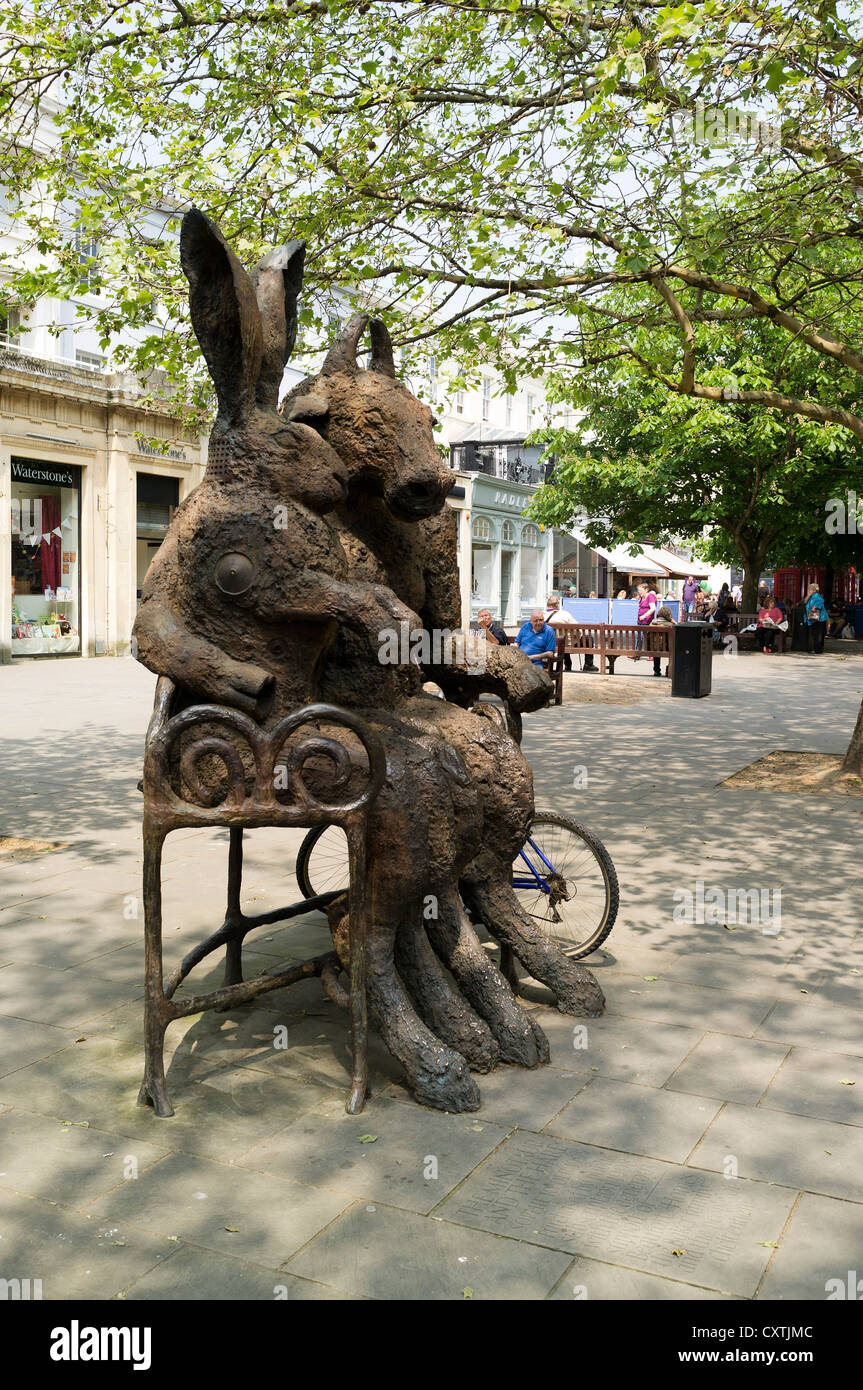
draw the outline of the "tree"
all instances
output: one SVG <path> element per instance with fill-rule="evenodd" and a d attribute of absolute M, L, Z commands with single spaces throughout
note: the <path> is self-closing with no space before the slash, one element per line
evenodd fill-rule
<path fill-rule="evenodd" d="M 597 389 L 576 429 L 541 431 L 548 453 L 556 457 L 553 480 L 535 496 L 531 514 L 546 524 L 565 526 L 577 508 L 591 518 L 582 526 L 593 544 L 618 544 L 650 538 L 660 543 L 685 537 L 694 541 L 704 559 L 744 565 L 743 609 L 754 611 L 759 576 L 767 563 L 800 556 L 802 546 L 810 558 L 840 558 L 842 541 L 851 541 L 855 560 L 859 551 L 859 539 L 828 534 L 829 502 L 852 490 L 859 475 L 856 442 L 846 427 L 790 418 L 779 410 L 733 402 L 697 401 L 668 393 L 659 382 L 647 380 L 630 365 L 608 364 L 602 389 Z M 773 327 L 758 323 L 732 328 L 725 324 L 712 328 L 711 365 L 703 367 L 705 381 L 727 391 L 761 390 L 766 382 L 794 383 L 801 369 Z"/>
<path fill-rule="evenodd" d="M 653 323 L 674 331 L 675 361 L 661 376 L 670 391 L 721 400 L 699 370 L 705 331 L 714 321 L 770 321 L 815 361 L 861 374 L 863 355 L 843 332 L 842 314 L 863 287 L 859 198 L 863 185 L 860 3 L 800 0 L 792 7 L 721 0 L 675 6 L 607 0 L 417 0 L 331 0 L 331 4 L 159 0 L 146 7 L 120 0 L 47 0 L 31 11 L 23 2 L 6 9 L 0 105 L 11 131 L 3 176 L 17 194 L 36 188 L 74 206 L 81 224 L 101 238 L 105 299 L 97 314 L 105 334 L 131 323 L 144 333 L 130 360 L 139 369 L 164 361 L 165 345 L 147 327 L 182 319 L 175 245 L 141 227 L 140 207 L 199 202 L 249 255 L 288 235 L 306 235 L 314 249 L 313 289 L 349 283 L 377 296 L 406 343 L 435 336 L 439 351 L 469 363 L 494 360 L 508 376 L 564 358 L 586 373 L 617 352 L 656 372 L 652 357 L 633 358 L 632 328 Z M 36 249 L 59 265 L 16 278 L 23 295 L 80 284 L 81 270 L 48 201 L 22 199 Z M 768 384 L 748 389 L 746 401 L 863 432 L 863 419 L 826 397 L 783 395 Z M 646 302 L 621 316 L 616 290 L 643 286 Z M 48 138 L 36 127 L 59 94 L 67 101 Z M 171 336 L 169 368 L 187 377 L 191 360 Z"/>

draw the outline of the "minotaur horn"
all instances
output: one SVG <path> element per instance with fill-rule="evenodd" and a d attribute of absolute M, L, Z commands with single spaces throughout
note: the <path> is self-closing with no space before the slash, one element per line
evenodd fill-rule
<path fill-rule="evenodd" d="M 381 320 L 373 319 L 370 326 L 372 349 L 372 355 L 370 365 L 371 370 L 395 379 L 396 375 L 392 342 L 386 326 Z"/>
<path fill-rule="evenodd" d="M 322 375 L 329 376 L 343 370 L 355 371 L 357 367 L 357 353 L 358 345 L 368 323 L 368 316 L 364 314 L 354 315 L 340 332 L 328 352 L 322 368 Z"/>

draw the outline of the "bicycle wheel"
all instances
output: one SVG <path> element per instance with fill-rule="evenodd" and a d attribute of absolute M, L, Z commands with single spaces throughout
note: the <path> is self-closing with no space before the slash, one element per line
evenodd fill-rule
<path fill-rule="evenodd" d="M 513 865 L 513 883 L 521 904 L 545 934 L 572 959 L 585 957 L 597 949 L 612 931 L 619 905 L 619 891 L 616 873 L 610 856 L 600 841 L 574 819 L 566 815 L 544 810 L 535 812 L 528 840 Z"/>
<path fill-rule="evenodd" d="M 340 827 L 333 825 L 323 825 L 311 829 L 304 838 L 297 857 L 296 874 L 301 891 L 306 898 L 332 891 L 349 889 L 350 884 L 348 846 L 346 834 Z"/>

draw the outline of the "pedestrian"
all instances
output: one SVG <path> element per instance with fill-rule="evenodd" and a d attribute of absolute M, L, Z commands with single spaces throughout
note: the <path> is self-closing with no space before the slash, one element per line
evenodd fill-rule
<path fill-rule="evenodd" d="M 694 614 L 694 609 L 696 594 L 701 592 L 700 587 L 694 576 L 690 575 L 684 581 L 682 596 L 682 605 L 681 612 L 683 621 L 690 621 Z"/>
<path fill-rule="evenodd" d="M 639 602 L 637 618 L 637 624 L 640 629 L 648 627 L 656 615 L 659 605 L 655 591 L 650 590 L 646 582 L 641 582 L 637 587 L 637 591 Z M 639 635 L 636 640 L 636 651 L 633 656 L 633 660 L 639 660 L 644 641 L 643 637 Z"/>
<path fill-rule="evenodd" d="M 547 599 L 545 619 L 548 624 L 552 626 L 569 624 L 573 621 L 572 615 L 562 610 L 560 604 L 560 599 L 551 594 Z M 565 672 L 572 672 L 572 659 L 570 653 L 566 652 L 563 658 L 563 668 Z"/>
<path fill-rule="evenodd" d="M 477 621 L 486 640 L 492 645 L 508 645 L 509 639 L 503 627 L 492 615 L 489 609 L 481 609 L 477 614 Z"/>
<path fill-rule="evenodd" d="M 544 609 L 533 609 L 528 621 L 524 623 L 514 641 L 514 645 L 530 658 L 533 664 L 539 666 L 548 665 L 541 658 L 554 653 L 556 649 L 556 636 L 554 630 L 545 620 Z"/>
<path fill-rule="evenodd" d="M 742 585 L 738 583 L 732 587 L 731 594 L 737 610 L 739 611 L 740 605 L 742 601 Z"/>
<path fill-rule="evenodd" d="M 825 603 L 817 583 L 811 583 L 808 590 L 805 605 L 805 617 L 812 639 L 812 649 L 814 654 L 823 654 L 828 615 Z"/>
<path fill-rule="evenodd" d="M 650 625 L 652 629 L 660 627 L 667 627 L 675 625 L 671 610 L 663 604 L 658 610 L 657 614 Z M 653 675 L 657 677 L 661 676 L 661 655 L 653 654 Z M 670 655 L 665 672 L 666 677 L 670 677 Z"/>

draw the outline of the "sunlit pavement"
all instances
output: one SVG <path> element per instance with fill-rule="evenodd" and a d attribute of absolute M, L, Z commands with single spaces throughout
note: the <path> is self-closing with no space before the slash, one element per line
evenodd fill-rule
<path fill-rule="evenodd" d="M 552 1066 L 531 1073 L 507 1067 L 479 1080 L 484 1103 L 478 1114 L 451 1116 L 418 1107 L 399 1084 L 399 1068 L 376 1042 L 372 1059 L 374 1092 L 362 1116 L 346 1116 L 346 1020 L 313 982 L 264 996 L 259 1006 L 184 1020 L 168 1029 L 173 1120 L 135 1107 L 141 1068 L 140 762 L 154 679 L 130 660 L 31 662 L 0 670 L 0 834 L 59 843 L 64 847 L 0 865 L 0 1278 L 41 1278 L 44 1299 L 301 1298 L 547 1299 L 826 1298 L 826 1283 L 858 1268 L 863 1241 L 863 1078 L 860 823 L 863 801 L 720 788 L 725 777 L 775 748 L 841 753 L 863 696 L 863 658 L 750 655 L 714 661 L 714 694 L 701 701 L 657 698 L 632 706 L 569 703 L 526 719 L 525 748 L 536 770 L 537 803 L 576 813 L 611 849 L 621 883 L 620 917 L 605 950 L 591 959 L 607 996 L 607 1015 L 586 1024 L 557 1013 L 534 985 L 526 988 L 552 1044 Z M 196 831 L 171 836 L 166 859 L 166 943 L 169 962 L 219 923 L 224 905 L 226 836 Z M 302 833 L 261 830 L 248 835 L 246 899 L 262 911 L 298 897 L 292 864 Z M 251 973 L 318 951 L 329 939 L 320 916 L 255 935 L 246 954 Z M 763 921 L 693 922 L 685 905 L 712 889 L 766 889 Z M 194 986 L 219 983 L 220 969 L 199 967 Z"/>

